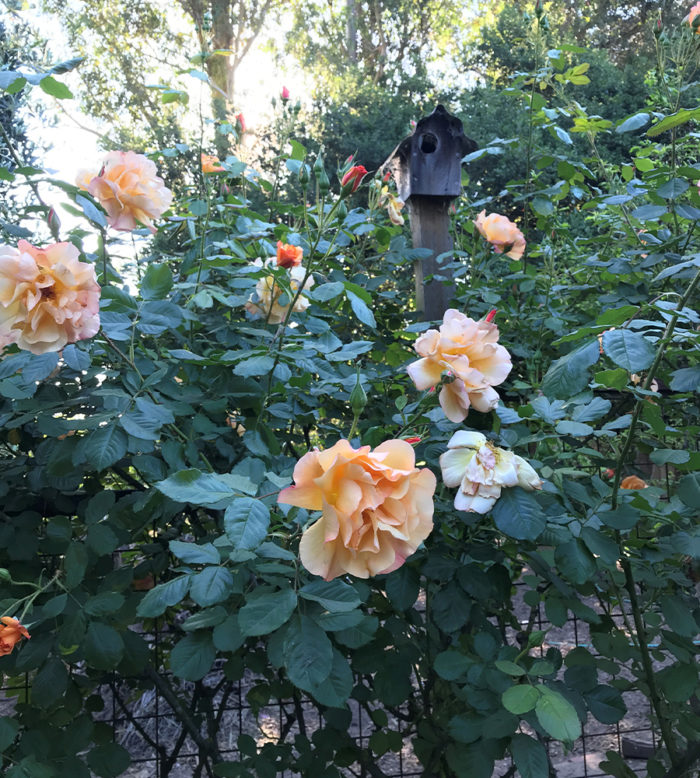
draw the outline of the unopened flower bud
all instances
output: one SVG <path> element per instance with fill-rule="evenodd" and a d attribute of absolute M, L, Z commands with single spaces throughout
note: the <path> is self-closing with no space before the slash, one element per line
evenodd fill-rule
<path fill-rule="evenodd" d="M 657 38 L 660 36 L 663 30 L 663 25 L 661 19 L 662 18 L 658 18 L 654 27 L 654 33 Z"/>
<path fill-rule="evenodd" d="M 8 570 L 4 568 L 0 568 L 0 581 L 2 581 L 11 582 L 12 580 L 10 572 Z"/>
<path fill-rule="evenodd" d="M 497 313 L 497 309 L 492 309 L 487 315 L 484 320 L 488 323 L 492 322 L 495 317 Z"/>
<path fill-rule="evenodd" d="M 541 0 L 536 0 L 534 11 L 535 15 L 538 19 L 542 16 L 543 10 L 542 4 Z"/>
<path fill-rule="evenodd" d="M 360 378 L 359 369 L 356 378 L 356 383 L 350 395 L 349 402 L 350 400 L 350 406 L 353 412 L 354 416 L 358 417 L 360 415 L 367 404 L 367 396 L 362 386 Z"/>
<path fill-rule="evenodd" d="M 306 187 L 309 181 L 309 170 L 307 165 L 303 162 L 302 162 L 299 169 L 298 178 L 300 183 L 302 187 Z"/>
<path fill-rule="evenodd" d="M 46 220 L 53 237 L 57 242 L 59 239 L 59 234 L 61 223 L 59 218 L 56 213 L 55 209 L 51 207 L 48 212 Z"/>

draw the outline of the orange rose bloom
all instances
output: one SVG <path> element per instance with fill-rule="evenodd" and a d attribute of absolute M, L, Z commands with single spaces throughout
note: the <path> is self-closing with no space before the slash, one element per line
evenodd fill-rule
<path fill-rule="evenodd" d="M 277 266 L 288 269 L 300 265 L 303 257 L 303 249 L 300 247 L 287 244 L 283 244 L 281 241 L 277 241 Z"/>
<path fill-rule="evenodd" d="M 156 229 L 151 220 L 161 216 L 170 206 L 173 196 L 171 191 L 165 187 L 162 179 L 158 177 L 155 164 L 145 156 L 134 152 L 111 151 L 106 155 L 100 172 L 92 177 L 83 171 L 78 175 L 77 183 L 99 201 L 107 213 L 107 222 L 116 230 L 130 231 L 136 229 L 137 221 L 145 225 L 155 234 Z"/>
<path fill-rule="evenodd" d="M 621 482 L 619 487 L 623 489 L 636 490 L 647 488 L 647 483 L 637 476 L 632 475 L 625 477 Z"/>
<path fill-rule="evenodd" d="M 71 243 L 58 243 L 41 250 L 20 239 L 17 249 L 10 246 L 0 246 L 0 348 L 15 342 L 20 348 L 36 354 L 61 350 L 65 345 L 96 335 L 100 325 L 99 312 L 100 288 L 92 265 L 79 261 L 79 250 Z"/>
<path fill-rule="evenodd" d="M 11 653 L 14 647 L 23 637 L 29 639 L 30 635 L 25 627 L 21 625 L 19 621 L 12 617 L 5 616 L 0 618 L 0 656 L 7 655 Z"/>
<path fill-rule="evenodd" d="M 482 413 L 492 410 L 499 404 L 499 397 L 493 386 L 500 384 L 505 380 L 512 367 L 511 359 L 507 350 L 497 343 L 499 336 L 498 327 L 491 322 L 473 320 L 455 309 L 445 311 L 443 323 L 438 330 L 430 329 L 425 332 L 415 341 L 414 348 L 421 358 L 407 367 L 407 371 L 419 391 L 424 391 L 440 383 L 444 371 L 455 379 L 444 384 L 439 397 L 440 404 L 448 419 L 456 423 L 464 420 L 471 406 Z"/>
<path fill-rule="evenodd" d="M 201 167 L 203 173 L 216 173 L 223 172 L 224 170 L 218 157 L 214 155 L 210 155 L 201 153 Z"/>
<path fill-rule="evenodd" d="M 484 209 L 478 215 L 474 223 L 478 230 L 485 239 L 492 244 L 496 253 L 503 253 L 506 248 L 506 256 L 516 260 L 520 259 L 524 252 L 526 244 L 523 234 L 507 217 L 494 213 L 487 215 Z"/>
<path fill-rule="evenodd" d="M 689 24 L 697 35 L 700 30 L 700 26 L 694 26 L 694 20 L 700 13 L 700 2 L 697 2 L 690 10 L 687 18 Z"/>
<path fill-rule="evenodd" d="M 300 545 L 300 560 L 307 570 L 328 580 L 347 573 L 363 578 L 390 572 L 400 567 L 430 533 L 433 526 L 433 496 L 436 485 L 435 475 L 427 468 L 416 469 L 413 447 L 404 440 L 390 440 L 380 444 L 373 452 L 368 445 L 355 450 L 346 439 L 342 439 L 325 451 L 314 450 L 304 455 L 294 468 L 294 485 L 281 491 L 277 502 L 323 512 L 322 516 L 303 533 Z"/>

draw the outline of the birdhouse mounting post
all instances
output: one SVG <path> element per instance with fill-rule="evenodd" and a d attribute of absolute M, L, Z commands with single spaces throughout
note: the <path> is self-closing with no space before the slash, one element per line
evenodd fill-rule
<path fill-rule="evenodd" d="M 449 206 L 461 192 L 461 159 L 476 148 L 474 141 L 464 135 L 462 123 L 458 118 L 448 113 L 441 104 L 430 115 L 419 120 L 413 133 L 398 145 L 383 167 L 392 169 L 400 198 L 407 204 L 414 248 L 425 248 L 431 251 L 429 256 L 414 263 L 417 310 L 421 311 L 423 320 L 441 319 L 454 294 L 454 284 L 450 283 L 451 273 L 440 266 L 437 257 L 454 249 L 450 229 Z"/>

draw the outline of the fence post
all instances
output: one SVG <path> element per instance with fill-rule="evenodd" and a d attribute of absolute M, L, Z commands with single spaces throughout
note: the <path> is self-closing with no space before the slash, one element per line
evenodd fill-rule
<path fill-rule="evenodd" d="M 476 148 L 475 142 L 464 135 L 462 122 L 439 104 L 430 115 L 419 120 L 413 134 L 402 140 L 382 167 L 392 169 L 400 198 L 407 204 L 414 248 L 429 248 L 432 255 L 414 263 L 416 298 L 416 307 L 424 320 L 441 319 L 454 293 L 454 284 L 444 282 L 451 278 L 451 273 L 441 268 L 436 259 L 439 255 L 452 250 L 453 244 L 449 231 L 450 222 L 449 211 L 450 204 L 461 192 L 461 159 Z M 426 282 L 426 277 L 440 277 Z"/>

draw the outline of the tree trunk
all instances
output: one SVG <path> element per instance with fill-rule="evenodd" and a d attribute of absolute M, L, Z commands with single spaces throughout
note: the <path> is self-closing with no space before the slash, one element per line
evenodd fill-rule
<path fill-rule="evenodd" d="M 207 73 L 212 83 L 212 110 L 216 124 L 231 123 L 231 113 L 228 106 L 233 105 L 234 95 L 234 72 L 232 54 L 215 54 L 206 60 Z M 234 33 L 231 18 L 231 5 L 230 0 L 211 0 L 212 18 L 212 50 L 224 50 L 231 51 L 234 44 Z M 230 144 L 227 134 L 217 133 L 215 141 L 218 156 L 223 159 L 230 153 Z"/>
<path fill-rule="evenodd" d="M 357 62 L 357 10 L 355 0 L 346 0 L 347 18 L 346 33 L 348 57 L 350 62 L 354 64 Z"/>

